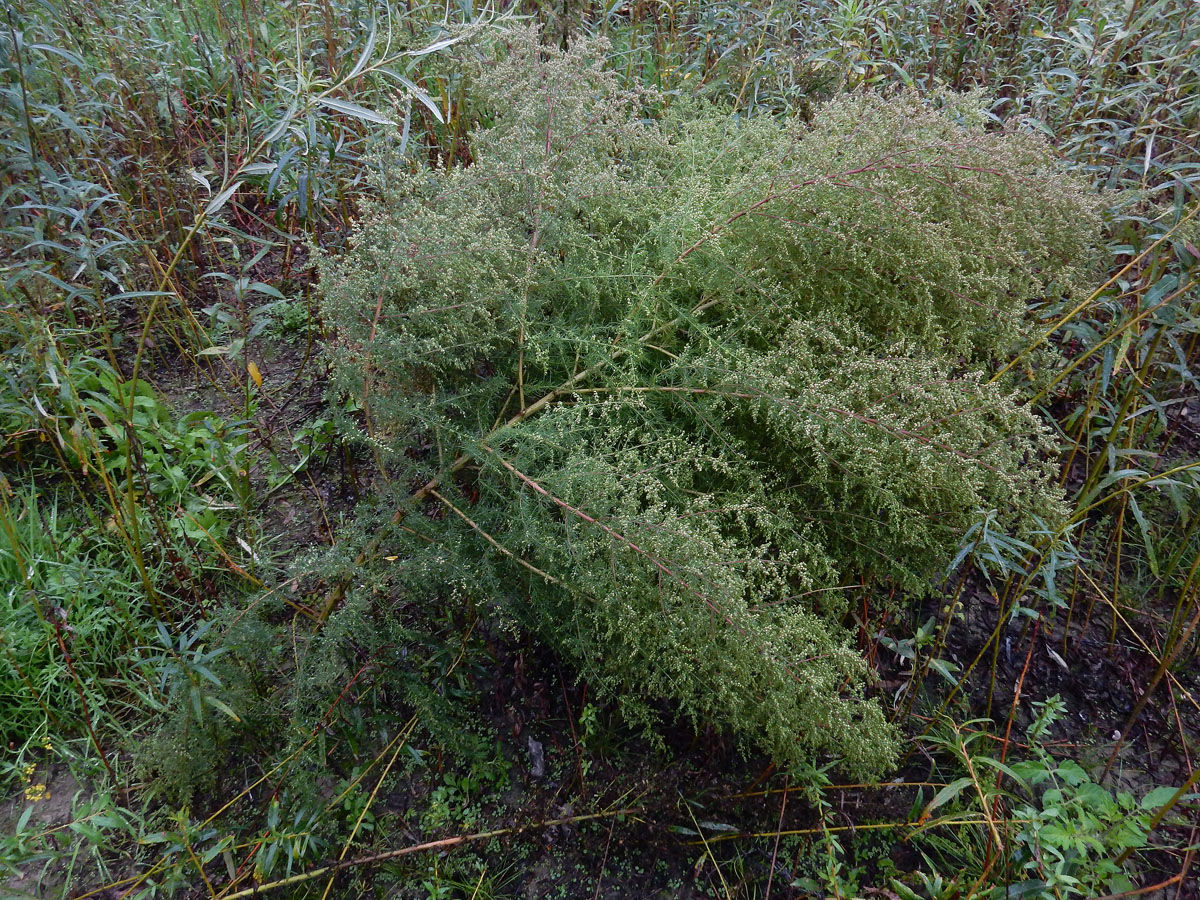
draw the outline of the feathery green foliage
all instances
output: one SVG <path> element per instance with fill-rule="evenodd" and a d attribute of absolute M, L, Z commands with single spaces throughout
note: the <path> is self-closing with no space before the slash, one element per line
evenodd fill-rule
<path fill-rule="evenodd" d="M 608 691 L 670 697 L 693 719 L 723 721 L 785 762 L 836 753 L 853 773 L 880 772 L 892 760 L 896 744 L 879 708 L 861 694 L 867 670 L 840 626 L 836 588 L 860 577 L 887 579 L 913 590 L 946 563 L 979 510 L 996 509 L 1016 531 L 1064 513 L 1046 465 L 1048 440 L 1036 417 L 979 373 L 1021 335 L 1026 300 L 1068 293 L 1088 275 L 1099 210 L 1081 184 L 1055 171 L 1044 143 L 1028 136 L 987 132 L 968 101 L 947 96 L 939 109 L 912 97 L 849 96 L 823 107 L 811 121 L 736 120 L 721 109 L 681 102 L 666 110 L 653 92 L 623 90 L 594 41 L 554 52 L 529 31 L 506 33 L 500 59 L 482 64 L 473 87 L 489 117 L 472 139 L 473 164 L 412 175 L 398 153 L 384 160 L 380 201 L 365 211 L 348 255 L 323 262 L 325 314 L 337 326 L 336 387 L 360 399 L 368 430 L 406 492 L 402 530 L 388 537 L 398 582 L 417 592 L 444 583 L 536 630 Z"/>

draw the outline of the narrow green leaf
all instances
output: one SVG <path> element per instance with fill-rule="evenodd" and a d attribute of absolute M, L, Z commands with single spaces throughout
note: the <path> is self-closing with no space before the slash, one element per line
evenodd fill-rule
<path fill-rule="evenodd" d="M 1130 507 L 1139 528 L 1147 555 L 1147 560 L 1153 574 L 1157 577 L 1159 573 L 1159 568 L 1153 540 L 1150 531 L 1149 524 L 1136 499 L 1130 495 Z"/>
<path fill-rule="evenodd" d="M 221 210 L 233 195 L 240 188 L 242 181 L 236 181 L 211 200 L 205 210 L 205 217 L 214 215 Z"/>
<path fill-rule="evenodd" d="M 206 696 L 204 699 L 207 704 L 224 713 L 235 721 L 240 723 L 242 721 L 238 715 L 224 702 L 214 697 Z"/>
<path fill-rule="evenodd" d="M 922 813 L 922 818 L 927 818 L 937 809 L 956 798 L 965 788 L 973 783 L 970 777 L 961 777 L 941 788 L 930 801 Z"/>
<path fill-rule="evenodd" d="M 330 98 L 322 98 L 318 101 L 321 105 L 340 113 L 372 123 L 394 125 L 395 123 L 390 119 L 361 105 L 347 101 Z"/>
<path fill-rule="evenodd" d="M 429 94 L 424 91 L 411 80 L 390 69 L 380 70 L 394 78 L 410 91 L 415 98 L 425 106 L 440 124 L 445 124 L 445 119 L 437 104 Z"/>
<path fill-rule="evenodd" d="M 374 51 L 377 39 L 377 22 L 373 17 L 371 24 L 363 50 L 354 66 L 347 77 L 349 79 L 353 79 L 361 73 L 369 61 Z"/>

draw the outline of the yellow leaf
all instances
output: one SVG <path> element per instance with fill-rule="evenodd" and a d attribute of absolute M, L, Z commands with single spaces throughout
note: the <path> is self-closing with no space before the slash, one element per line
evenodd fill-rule
<path fill-rule="evenodd" d="M 247 370 L 250 376 L 257 386 L 261 389 L 263 380 L 261 373 L 256 363 L 250 360 L 247 364 Z"/>

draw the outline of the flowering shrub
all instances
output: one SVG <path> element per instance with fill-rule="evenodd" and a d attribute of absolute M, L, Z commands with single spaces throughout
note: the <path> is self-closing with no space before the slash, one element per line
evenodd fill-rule
<path fill-rule="evenodd" d="M 1027 299 L 1072 292 L 1087 276 L 1100 216 L 1084 186 L 1056 172 L 1045 144 L 1030 135 L 989 132 L 966 100 L 848 96 L 823 107 L 811 120 L 739 119 L 699 102 L 674 101 L 622 88 L 594 43 L 559 51 L 540 45 L 534 32 L 510 32 L 473 78 L 488 117 L 471 138 L 471 165 L 412 174 L 403 159 L 384 154 L 379 201 L 364 212 L 347 254 L 322 261 L 323 308 L 339 334 L 333 352 L 337 389 L 352 395 L 402 494 L 392 526 L 378 537 L 398 559 L 385 575 L 391 588 L 413 596 L 458 595 L 489 605 L 558 648 L 598 687 L 634 698 L 670 698 L 694 720 L 722 722 L 784 763 L 832 753 L 850 774 L 878 774 L 893 760 L 897 742 L 878 705 L 863 695 L 867 666 L 847 639 L 839 588 L 866 577 L 918 591 L 950 558 L 979 511 L 994 509 L 1013 532 L 1063 515 L 1046 431 L 1033 414 L 983 372 L 1022 337 Z"/>

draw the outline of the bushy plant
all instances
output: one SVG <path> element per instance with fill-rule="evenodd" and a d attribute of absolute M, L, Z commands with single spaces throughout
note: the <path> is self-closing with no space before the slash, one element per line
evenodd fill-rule
<path fill-rule="evenodd" d="M 967 99 L 849 96 L 821 108 L 811 120 L 736 119 L 723 109 L 621 88 L 596 42 L 553 51 L 528 32 L 507 32 L 474 76 L 473 89 L 488 117 L 472 136 L 470 165 L 413 173 L 398 149 L 381 161 L 380 200 L 365 210 L 347 254 L 322 261 L 325 315 L 337 328 L 334 389 L 352 394 L 403 495 L 392 527 L 375 538 L 394 559 L 386 580 L 412 595 L 464 596 L 490 604 L 566 653 L 598 687 L 640 698 L 669 697 L 689 717 L 726 723 L 785 762 L 834 753 L 853 774 L 878 773 L 891 762 L 897 743 L 878 706 L 862 695 L 867 668 L 840 625 L 842 586 L 861 578 L 886 580 L 912 591 L 948 562 L 968 526 L 988 509 L 1015 533 L 1062 515 L 1061 498 L 1048 479 L 1050 445 L 1038 418 L 981 372 L 1020 338 L 1028 298 L 1068 294 L 1088 276 L 1099 207 L 1081 184 L 1056 172 L 1048 147 L 1032 136 L 988 131 Z"/>

